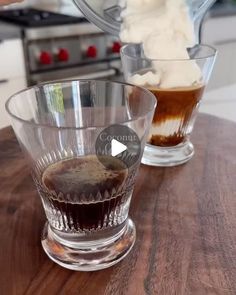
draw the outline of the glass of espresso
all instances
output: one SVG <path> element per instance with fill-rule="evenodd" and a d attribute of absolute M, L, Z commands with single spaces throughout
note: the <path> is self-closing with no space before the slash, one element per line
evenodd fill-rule
<path fill-rule="evenodd" d="M 134 223 L 128 216 L 129 208 L 136 177 L 151 124 L 156 104 L 155 96 L 144 88 L 113 82 L 82 80 L 80 81 L 67 81 L 44 84 L 24 90 L 12 96 L 6 104 L 6 108 L 11 118 L 13 127 L 26 159 L 31 169 L 31 173 L 43 205 L 47 219 L 41 239 L 43 248 L 48 256 L 55 262 L 68 269 L 86 271 L 102 269 L 111 266 L 125 257 L 129 252 L 134 244 L 136 235 Z"/>
<path fill-rule="evenodd" d="M 190 140 L 190 136 L 193 129 L 200 102 L 212 71 L 216 55 L 216 50 L 210 46 L 204 45 L 196 45 L 195 47 L 188 49 L 189 59 L 169 60 L 164 60 L 150 59 L 146 58 L 141 44 L 128 44 L 123 47 L 121 51 L 121 55 L 124 73 L 126 81 L 133 84 L 145 87 L 154 94 L 158 101 L 152 124 L 142 160 L 142 163 L 155 166 L 174 166 L 182 164 L 186 162 L 192 158 L 194 154 L 194 147 Z"/>

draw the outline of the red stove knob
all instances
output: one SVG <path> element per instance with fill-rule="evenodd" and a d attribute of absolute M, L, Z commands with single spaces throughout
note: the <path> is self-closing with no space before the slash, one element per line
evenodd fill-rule
<path fill-rule="evenodd" d="M 86 52 L 87 57 L 92 58 L 96 58 L 97 56 L 97 50 L 96 46 L 89 46 L 87 50 L 87 54 Z"/>
<path fill-rule="evenodd" d="M 121 43 L 117 41 L 113 43 L 112 48 L 112 53 L 120 53 L 121 45 Z"/>
<path fill-rule="evenodd" d="M 46 51 L 42 51 L 40 55 L 39 60 L 40 64 L 45 65 L 50 65 L 52 62 L 52 57 L 51 53 Z"/>
<path fill-rule="evenodd" d="M 69 59 L 69 51 L 67 49 L 61 48 L 61 50 L 60 48 L 57 56 L 59 61 L 63 62 L 67 62 Z"/>

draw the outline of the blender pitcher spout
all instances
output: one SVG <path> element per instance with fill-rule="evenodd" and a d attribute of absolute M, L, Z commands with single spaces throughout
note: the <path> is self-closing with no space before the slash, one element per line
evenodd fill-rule
<path fill-rule="evenodd" d="M 195 33 L 196 37 L 196 42 L 199 43 L 200 43 L 200 30 L 203 19 L 205 15 L 210 8 L 214 3 L 217 0 L 190 0 L 186 1 L 188 2 L 190 9 L 191 14 L 194 24 Z"/>

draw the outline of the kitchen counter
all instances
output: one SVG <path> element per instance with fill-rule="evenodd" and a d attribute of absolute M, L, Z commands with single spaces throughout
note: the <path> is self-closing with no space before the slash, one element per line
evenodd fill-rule
<path fill-rule="evenodd" d="M 21 31 L 20 27 L 14 25 L 1 21 L 0 22 L 0 40 L 10 39 L 14 39 L 22 37 L 21 36 Z"/>
<path fill-rule="evenodd" d="M 110 268 L 95 272 L 78 272 L 64 269 L 51 261 L 42 250 L 40 236 L 45 220 L 41 204 L 22 153 L 11 128 L 0 130 L 0 154 L 1 176 L 0 197 L 2 206 L 0 224 L 1 229 L 0 278 L 1 294 L 48 294 L 52 295 L 63 294 L 110 295 L 127 294 L 131 295 L 158 294 L 183 294 L 212 294 L 231 295 L 236 294 L 236 238 L 235 234 L 236 222 L 235 207 L 236 203 L 235 160 L 236 141 L 235 134 L 236 124 L 228 121 L 207 115 L 199 115 L 192 139 L 196 149 L 196 154 L 190 162 L 179 167 L 165 168 L 150 167 L 142 165 L 137 180 L 131 204 L 130 214 L 136 225 L 137 239 L 134 247 L 127 258 Z"/>

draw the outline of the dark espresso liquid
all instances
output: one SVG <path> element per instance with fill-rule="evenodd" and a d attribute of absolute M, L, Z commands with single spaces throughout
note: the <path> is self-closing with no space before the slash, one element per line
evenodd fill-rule
<path fill-rule="evenodd" d="M 154 115 L 152 133 L 151 132 L 149 143 L 153 145 L 166 147 L 175 146 L 184 141 L 185 138 L 188 132 L 188 127 L 191 122 L 192 116 L 197 109 L 200 101 L 202 97 L 204 89 L 204 85 L 198 85 L 198 86 L 186 88 L 165 89 L 149 88 L 149 90 L 157 97 L 157 107 Z"/>
<path fill-rule="evenodd" d="M 125 181 L 127 177 L 127 170 L 122 162 L 112 157 L 107 156 L 103 159 L 108 162 L 110 169 L 102 165 L 99 161 L 96 156 L 87 156 L 64 160 L 53 164 L 46 168 L 42 176 L 42 182 L 45 190 L 40 192 L 43 199 L 43 202 L 49 219 L 55 228 L 59 230 L 70 231 L 86 231 L 95 230 L 121 223 L 126 216 L 125 212 L 122 211 L 123 206 L 129 201 L 130 195 L 125 189 Z"/>

